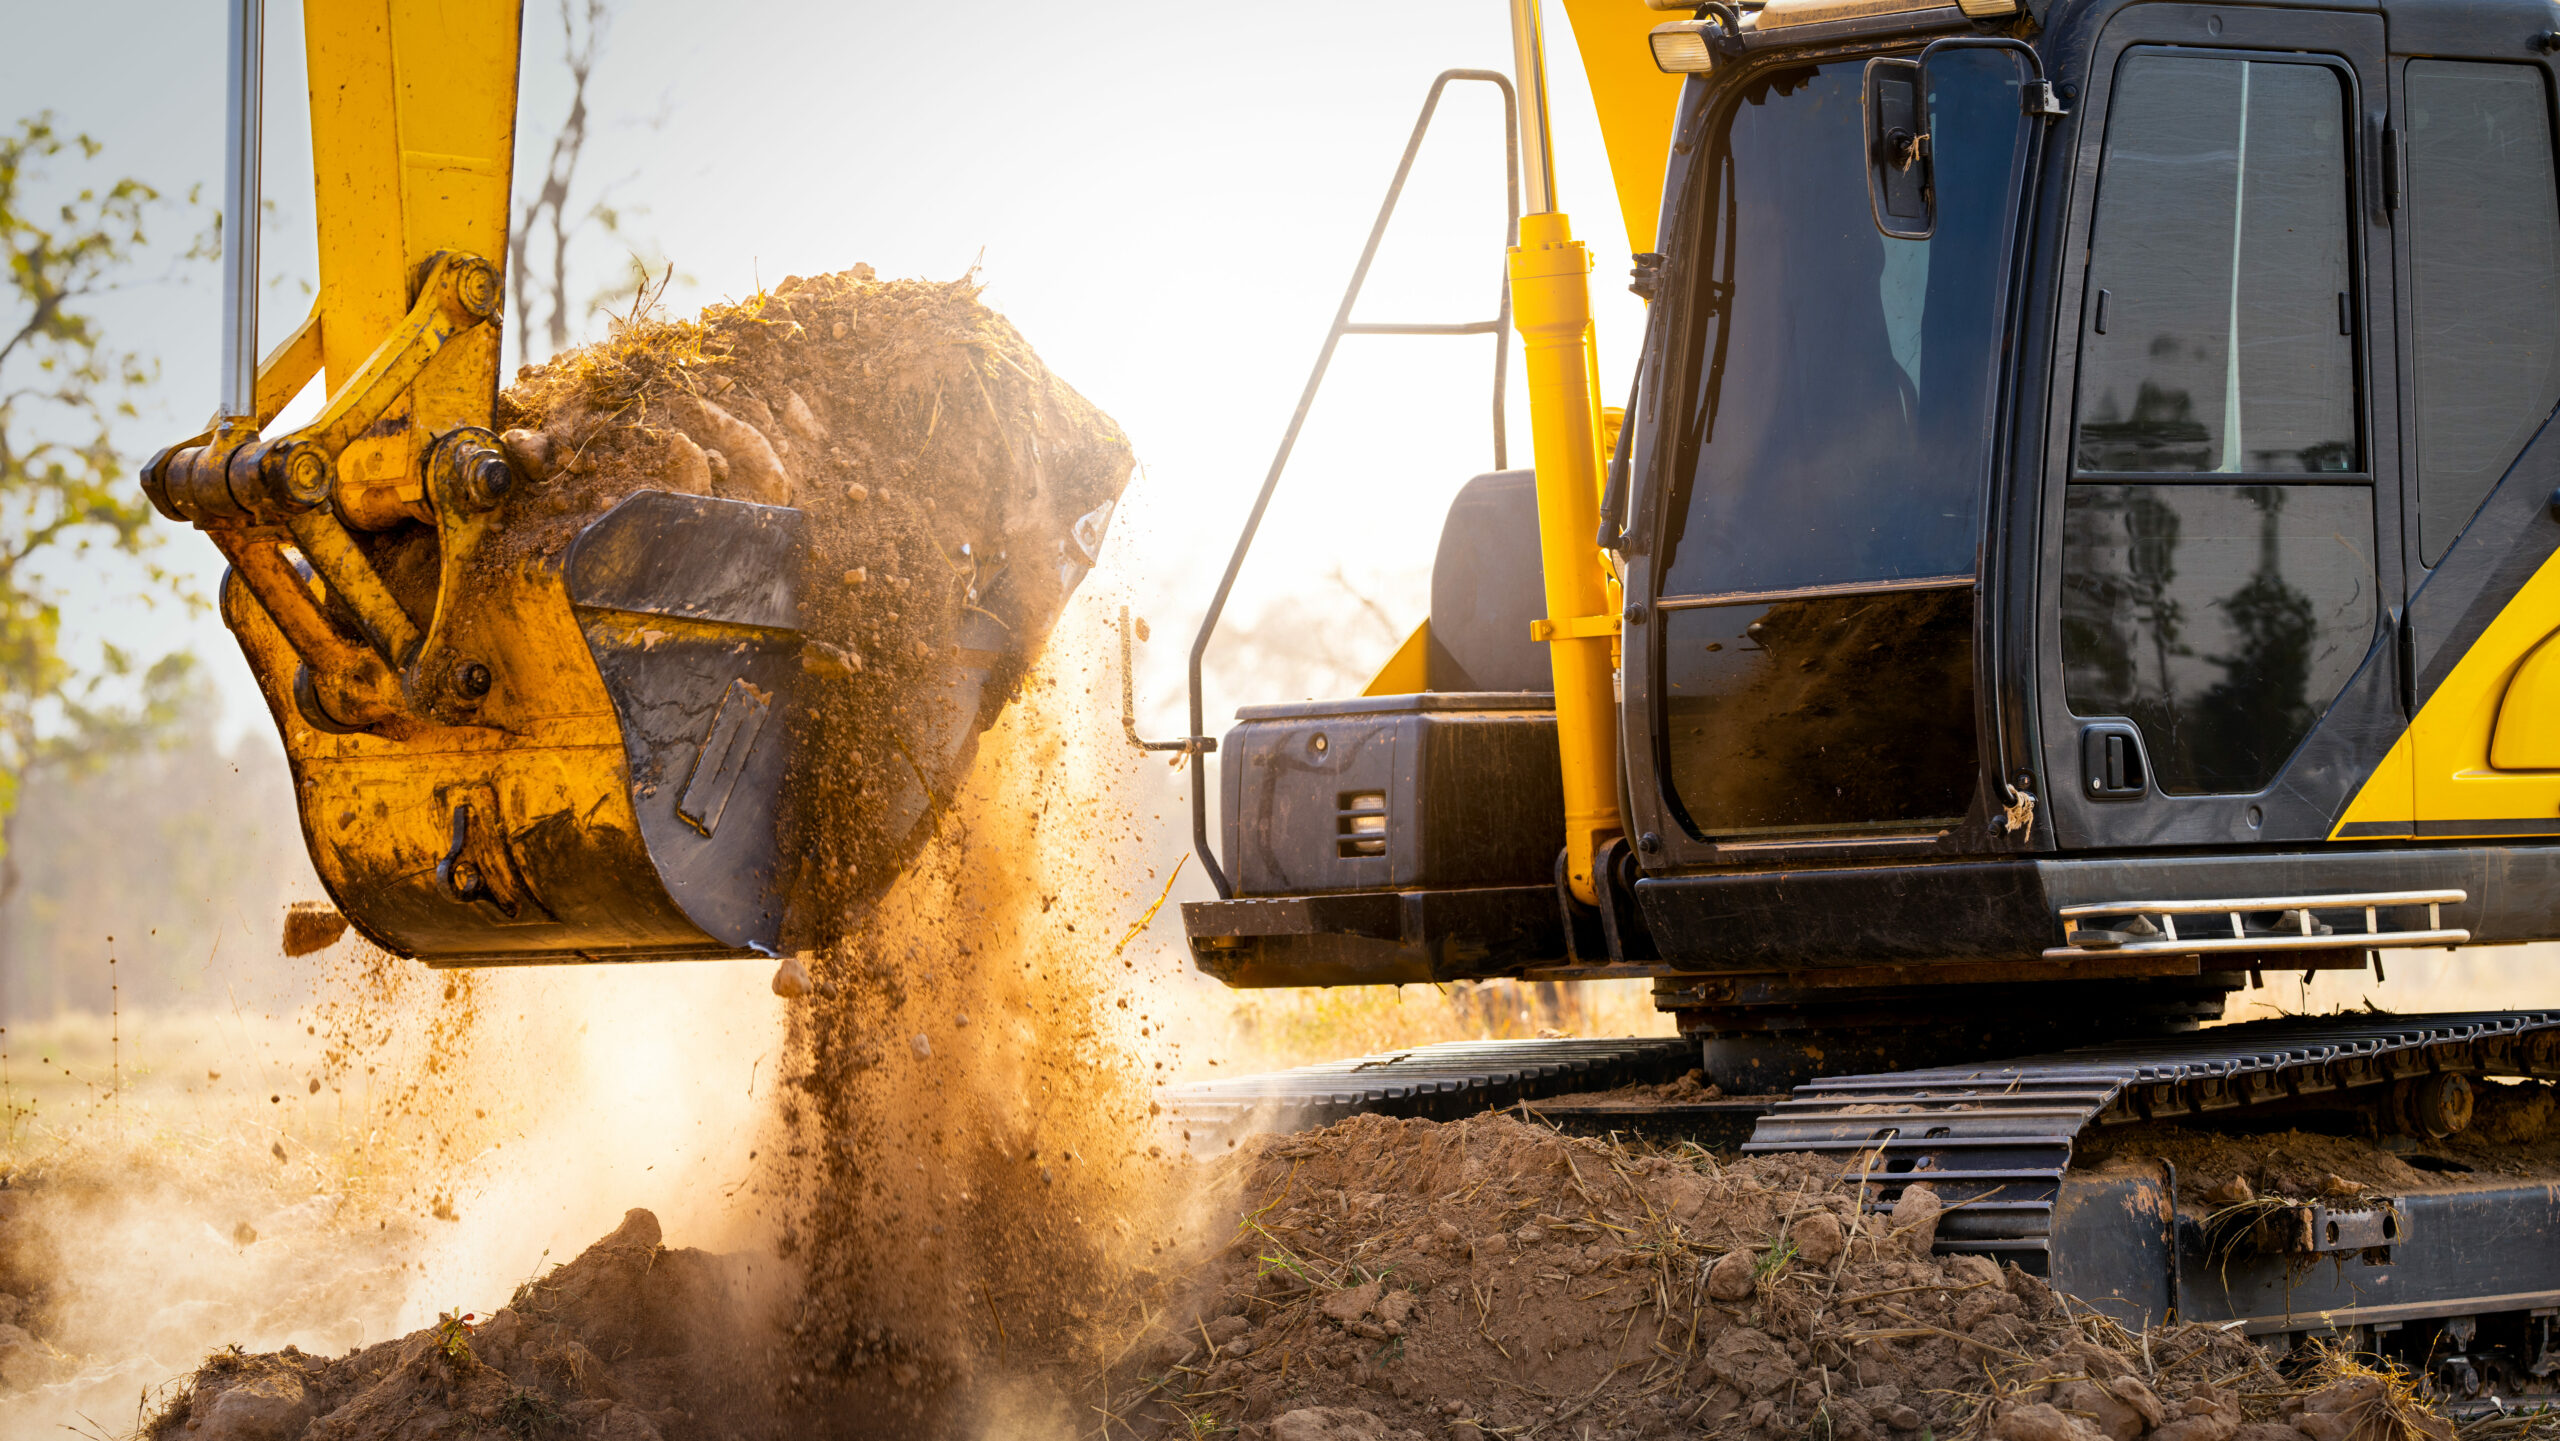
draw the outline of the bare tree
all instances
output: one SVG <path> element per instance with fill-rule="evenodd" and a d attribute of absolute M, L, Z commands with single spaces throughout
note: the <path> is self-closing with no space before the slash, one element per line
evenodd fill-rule
<path fill-rule="evenodd" d="M 570 196 L 588 134 L 589 116 L 587 93 L 611 14 L 604 0 L 559 0 L 563 55 L 572 83 L 568 114 L 555 135 L 540 186 L 526 199 L 510 240 L 510 268 L 513 281 L 519 365 L 531 363 L 532 305 L 537 272 L 531 262 L 536 228 L 548 226 L 548 268 L 542 282 L 548 291 L 547 354 L 567 347 L 570 339 L 571 311 L 568 295 L 568 252 L 571 239 L 591 222 L 617 228 L 613 214 L 597 203 L 570 219 Z"/>

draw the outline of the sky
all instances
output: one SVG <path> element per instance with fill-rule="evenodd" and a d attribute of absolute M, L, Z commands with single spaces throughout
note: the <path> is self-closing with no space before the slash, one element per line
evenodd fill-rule
<path fill-rule="evenodd" d="M 1140 457 L 1105 563 L 1156 629 L 1138 686 L 1152 730 L 1172 732 L 1180 710 L 1181 653 L 1289 417 L 1432 76 L 1446 67 L 1511 68 L 1501 0 L 1309 0 L 1277 10 L 1120 0 L 1047 10 L 973 3 L 622 3 L 615 3 L 590 94 L 594 128 L 574 201 L 607 200 L 637 247 L 678 267 L 667 304 L 679 314 L 799 274 L 869 262 L 887 276 L 957 277 L 977 265 L 988 292 L 1057 372 L 1122 422 Z M 106 146 L 90 167 L 59 166 L 56 187 L 134 174 L 174 198 L 141 283 L 99 307 L 110 341 L 157 360 L 162 375 L 129 444 L 135 460 L 199 427 L 214 399 L 220 291 L 210 264 L 171 270 L 171 258 L 207 215 L 175 200 L 199 185 L 209 206 L 221 173 L 223 5 L 103 0 L 63 7 L 8 0 L 25 11 L 0 62 L 0 94 L 11 117 L 46 109 Z M 1279 606 L 1333 624 L 1344 609 L 1335 567 L 1405 629 L 1426 610 L 1430 553 L 1450 496 L 1491 461 L 1489 339 L 1349 339 L 1334 365 L 1229 614 L 1248 619 Z M 1501 109 L 1488 86 L 1453 87 L 1363 295 L 1359 319 L 1477 320 L 1493 314 L 1502 267 Z M 268 7 L 263 337 L 279 338 L 309 304 L 312 205 L 299 12 L 281 1 Z M 1622 285 L 1628 250 L 1562 10 L 1549 4 L 1559 199 L 1593 249 L 1604 390 L 1623 389 L 1642 314 Z M 189 645 L 207 656 L 236 730 L 264 730 L 255 688 L 216 619 L 120 600 L 132 577 L 115 566 L 59 576 L 74 644 L 109 639 L 145 655 Z M 519 113 L 518 186 L 540 165 L 568 103 L 557 0 L 527 0 Z M 593 232 L 575 250 L 573 289 L 590 292 L 628 270 L 628 247 Z M 211 596 L 221 565 L 203 538 L 174 525 L 161 554 Z M 1527 454 L 1527 410 L 1514 368 L 1512 455 Z M 1212 729 L 1239 703 L 1296 696 L 1211 695 Z"/>

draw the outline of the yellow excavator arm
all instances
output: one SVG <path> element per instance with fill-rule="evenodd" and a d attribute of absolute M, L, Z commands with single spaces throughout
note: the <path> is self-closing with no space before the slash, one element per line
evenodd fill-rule
<path fill-rule="evenodd" d="M 740 954 L 773 946 L 781 928 L 774 817 L 781 745 L 755 743 L 796 666 L 796 511 L 645 491 L 557 550 L 494 544 L 530 486 L 494 435 L 522 0 L 310 0 L 305 15 L 321 283 L 311 317 L 249 370 L 236 357 L 254 352 L 260 0 L 235 0 L 225 399 L 211 430 L 154 456 L 143 483 L 160 511 L 206 532 L 230 562 L 221 612 L 245 650 L 284 741 L 311 859 L 339 907 L 369 939 L 402 954 L 462 964 Z M 318 416 L 284 435 L 265 431 L 315 373 L 328 391 Z"/>

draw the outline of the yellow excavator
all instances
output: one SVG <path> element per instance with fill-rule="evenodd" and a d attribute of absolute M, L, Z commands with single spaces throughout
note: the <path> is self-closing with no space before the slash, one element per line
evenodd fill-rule
<path fill-rule="evenodd" d="M 1344 338 L 1408 330 L 1521 337 L 1536 454 L 1527 470 L 1497 466 L 1460 490 L 1435 557 L 1430 615 L 1357 698 L 1247 707 L 1223 740 L 1205 732 L 1201 662 L 1297 434 L 1291 423 L 1191 651 L 1190 734 L 1147 744 L 1192 762 L 1195 845 L 1218 895 L 1183 907 L 1197 965 L 1238 987 L 1648 977 L 1684 1040 L 1428 1050 L 1186 1092 L 1188 1111 L 1441 1113 L 1599 1080 L 1648 1046 L 1703 1066 L 1755 1149 L 1830 1152 L 1879 1206 L 1926 1179 L 1950 1206 L 1939 1246 L 2011 1259 L 2126 1320 L 2218 1319 L 2281 1347 L 2336 1338 L 2409 1360 L 2452 1396 L 2548 1394 L 2560 1372 L 2560 1180 L 2475 1126 L 2560 1075 L 2560 1011 L 2338 1016 L 2207 1026 L 2266 971 L 2372 970 L 2405 949 L 2560 939 L 2560 196 L 2552 107 L 2560 33 L 2542 0 L 2194 4 L 2173 0 L 1562 0 L 1597 110 L 1648 322 L 1628 406 L 1601 406 L 1585 248 L 1555 205 L 1543 6 L 1510 0 L 1513 72 L 1450 72 L 1503 90 L 1521 197 L 1497 319 L 1412 327 L 1353 318 L 1392 192 L 1297 410 Z M 523 475 L 494 433 L 519 0 L 339 0 L 306 6 L 321 283 L 311 318 L 261 358 L 254 330 L 260 8 L 234 13 L 223 405 L 212 426 L 148 464 L 149 495 L 230 558 L 221 600 L 283 736 L 313 863 L 348 920 L 387 949 L 441 965 L 768 954 L 781 933 L 776 826 L 797 652 L 796 511 L 643 491 L 551 556 L 503 544 Z M 2363 1137 L 2443 1184 L 2281 1201 L 2230 1235 L 2132 1137 L 2171 1126 L 2326 1128 Z M 328 399 L 308 425 L 265 433 L 314 375 Z"/>
<path fill-rule="evenodd" d="M 1662 1064 L 1703 1067 L 1710 1100 L 1585 1106 L 1592 1125 L 1742 1123 L 1745 1150 L 1827 1152 L 1879 1207 L 1925 1179 L 1951 1206 L 1938 1246 L 2014 1261 L 2125 1320 L 2214 1320 L 2287 1350 L 2316 1338 L 2395 1356 L 2456 1402 L 2551 1394 L 2560 1372 L 2560 1180 L 2547 1135 L 2560 1011 L 2307 1016 L 2216 1027 L 2230 995 L 2275 972 L 2370 971 L 2411 949 L 2560 940 L 2560 183 L 2553 106 L 2560 36 L 2548 7 L 2497 0 L 2261 5 L 2108 0 L 1651 0 L 1562 0 L 1593 93 L 1648 319 L 1627 407 L 1601 408 L 1584 249 L 1552 202 L 1542 4 L 1513 0 L 1518 149 L 1526 181 L 1505 298 L 1526 351 L 1535 465 L 1468 480 L 1438 541 L 1428 615 L 1359 697 L 1244 707 L 1223 738 L 1205 730 L 1201 662 L 1287 460 L 1293 423 L 1191 649 L 1190 735 L 1151 743 L 1218 766 L 1218 844 L 1203 783 L 1193 790 L 1194 845 L 1219 895 L 1183 907 L 1197 966 L 1235 987 L 1645 977 L 1682 1040 L 1438 1046 L 1183 1091 L 1186 1118 L 1449 1113 L 1585 1090 Z M 2430 1185 L 2266 1198 L 2237 1231 L 2178 1182 L 2164 1133 L 2325 1129 L 2397 1157 Z M 1365 255 L 1297 411 L 1302 421 L 1340 340 L 1403 328 L 1354 321 Z"/>

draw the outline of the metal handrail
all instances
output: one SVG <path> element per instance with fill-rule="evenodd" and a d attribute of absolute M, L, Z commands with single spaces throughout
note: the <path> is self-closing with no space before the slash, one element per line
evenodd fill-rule
<path fill-rule="evenodd" d="M 1507 469 L 1505 396 L 1511 307 L 1506 274 L 1497 315 L 1490 320 L 1447 324 L 1403 323 L 1355 323 L 1350 318 L 1445 87 L 1454 79 L 1494 84 L 1503 96 L 1507 194 L 1506 246 L 1517 243 L 1521 185 L 1518 100 L 1510 77 L 1496 71 L 1461 68 L 1444 71 L 1435 77 L 1319 354 L 1192 645 L 1188 663 L 1189 735 L 1170 741 L 1145 741 L 1130 726 L 1130 739 L 1145 750 L 1178 751 L 1192 758 L 1191 806 L 1194 848 L 1220 898 L 1232 898 L 1233 888 L 1208 837 L 1205 768 L 1198 758 L 1216 750 L 1216 739 L 1205 734 L 1203 663 L 1206 650 L 1340 341 L 1347 335 L 1494 335 L 1493 429 L 1495 469 Z M 1128 669 L 1124 639 L 1124 680 Z"/>

